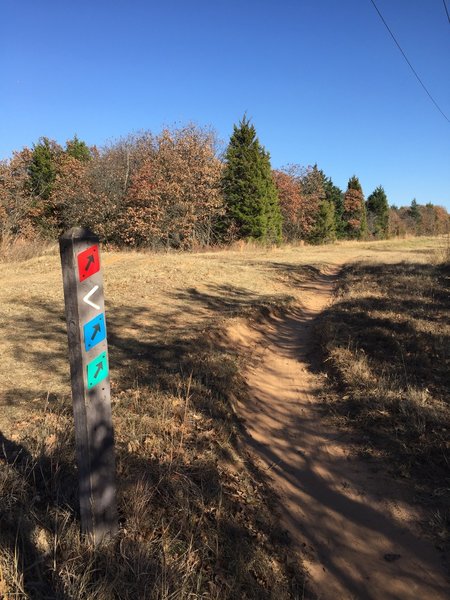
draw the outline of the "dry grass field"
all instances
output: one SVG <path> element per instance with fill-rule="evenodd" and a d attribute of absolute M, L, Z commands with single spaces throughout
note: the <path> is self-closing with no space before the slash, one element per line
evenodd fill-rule
<path fill-rule="evenodd" d="M 246 384 L 242 376 L 243 357 L 227 342 L 222 333 L 231 319 L 301 302 L 308 280 L 329 265 L 346 265 L 337 302 L 325 315 L 318 334 L 338 388 L 346 387 L 341 402 L 328 400 L 335 413 L 354 411 L 356 421 L 371 429 L 388 457 L 403 453 L 398 467 L 413 477 L 418 450 L 424 454 L 419 466 L 426 468 L 428 457 L 445 470 L 443 443 L 448 407 L 443 396 L 448 355 L 448 271 L 438 265 L 446 242 L 441 239 L 411 239 L 368 243 L 346 243 L 321 247 L 250 248 L 192 254 L 156 254 L 132 252 L 103 252 L 103 262 L 117 458 L 121 534 L 109 544 L 95 550 L 80 538 L 66 334 L 60 266 L 56 251 L 24 261 L 14 261 L 14 255 L 0 263 L 0 539 L 0 598 L 129 599 L 146 598 L 169 599 L 307 598 L 301 571 L 289 557 L 289 541 L 275 518 L 272 496 L 242 442 L 241 425 L 233 410 L 233 398 L 246 396 Z M 439 496 L 441 488 L 432 481 L 424 487 Z"/>
<path fill-rule="evenodd" d="M 323 313 L 317 327 L 318 341 L 322 348 L 322 361 L 334 384 L 325 397 L 327 406 L 338 422 L 359 433 L 359 451 L 376 470 L 380 457 L 393 477 L 412 481 L 417 502 L 428 507 L 429 520 L 423 524 L 424 530 L 434 536 L 437 548 L 449 550 L 450 536 L 450 262 L 442 263 L 407 261 L 393 264 L 358 263 L 345 267 L 342 271 L 333 305 Z"/>

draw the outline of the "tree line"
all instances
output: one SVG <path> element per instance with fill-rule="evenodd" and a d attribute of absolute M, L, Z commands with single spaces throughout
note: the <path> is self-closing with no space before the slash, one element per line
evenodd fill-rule
<path fill-rule="evenodd" d="M 46 137 L 40 138 L 33 147 L 14 152 L 12 158 L 0 163 L 0 237 L 56 239 L 61 232 L 75 225 L 88 227 L 98 233 L 103 241 L 120 246 L 189 249 L 225 244 L 241 239 L 250 239 L 270 243 L 302 241 L 313 244 L 327 243 L 339 239 L 382 239 L 392 236 L 441 234 L 449 230 L 449 215 L 444 208 L 430 204 L 421 206 L 414 199 L 409 207 L 390 207 L 383 187 L 379 186 L 365 199 L 359 178 L 351 176 L 344 192 L 316 165 L 308 167 L 292 164 L 278 170 L 271 169 L 269 153 L 259 142 L 254 126 L 245 116 L 234 128 L 225 152 L 221 156 L 215 132 L 195 125 L 164 129 L 158 135 L 148 132 L 131 135 L 101 149 L 90 147 L 76 136 L 63 147 Z"/>

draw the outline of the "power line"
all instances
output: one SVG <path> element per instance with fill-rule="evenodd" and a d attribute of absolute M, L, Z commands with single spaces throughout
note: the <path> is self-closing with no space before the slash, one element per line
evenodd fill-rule
<path fill-rule="evenodd" d="M 445 8 L 445 12 L 446 12 L 449 23 L 450 23 L 450 15 L 447 7 L 446 0 L 443 0 L 444 8 Z"/>
<path fill-rule="evenodd" d="M 446 115 L 437 103 L 429 91 L 410 62 L 402 48 L 391 30 L 385 20 L 377 6 L 374 0 L 371 1 L 379 16 L 392 38 L 406 61 L 410 68 L 422 87 L 433 103 L 438 110 L 446 120 L 450 123 L 450 119 Z"/>

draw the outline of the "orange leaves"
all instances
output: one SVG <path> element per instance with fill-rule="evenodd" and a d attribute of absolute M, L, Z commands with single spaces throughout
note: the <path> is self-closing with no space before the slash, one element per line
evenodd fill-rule
<path fill-rule="evenodd" d="M 292 176 L 285 172 L 276 170 L 273 172 L 273 176 L 278 192 L 279 200 L 284 220 L 294 223 L 296 223 L 302 199 L 299 182 Z"/>
<path fill-rule="evenodd" d="M 193 126 L 189 126 L 178 130 L 164 130 L 155 140 L 152 153 L 143 161 L 138 170 L 131 176 L 125 199 L 125 209 L 119 218 L 122 240 L 129 244 L 189 248 L 196 243 L 207 244 L 211 235 L 212 222 L 222 212 L 222 199 L 220 193 L 220 182 L 221 164 L 215 154 L 215 140 L 211 133 Z"/>
<path fill-rule="evenodd" d="M 306 239 L 312 232 L 316 223 L 319 207 L 325 196 L 322 173 L 315 167 L 304 168 L 297 165 L 289 165 L 285 170 L 272 172 L 277 187 L 283 219 L 284 237 L 289 240 Z"/>
<path fill-rule="evenodd" d="M 350 187 L 349 186 L 344 195 L 344 202 L 343 206 L 344 212 L 343 217 L 347 227 L 347 235 L 352 238 L 362 238 L 367 232 L 366 214 L 364 197 L 361 190 Z"/>

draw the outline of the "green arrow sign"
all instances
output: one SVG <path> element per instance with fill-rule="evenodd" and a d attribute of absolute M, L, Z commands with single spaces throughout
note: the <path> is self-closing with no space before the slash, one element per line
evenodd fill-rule
<path fill-rule="evenodd" d="M 97 357 L 87 365 L 87 383 L 88 389 L 91 389 L 107 377 L 109 373 L 109 366 L 106 352 L 103 352 Z"/>

